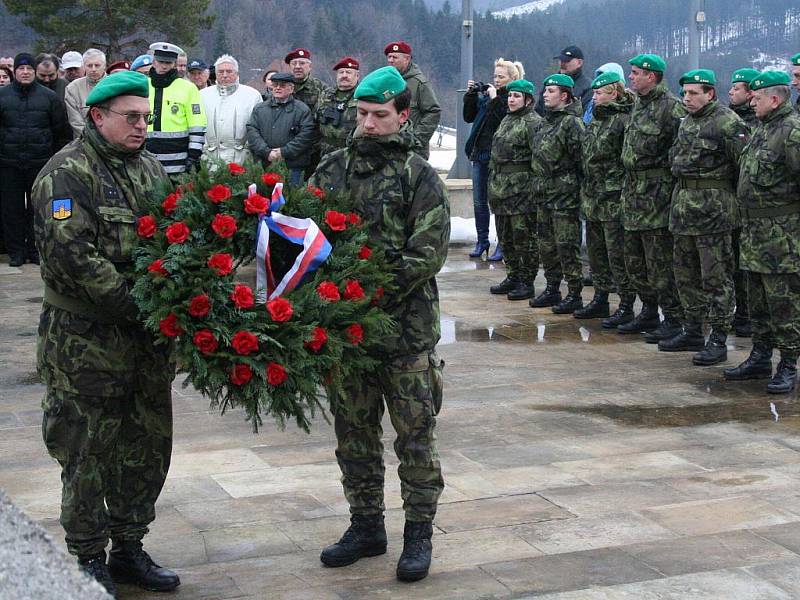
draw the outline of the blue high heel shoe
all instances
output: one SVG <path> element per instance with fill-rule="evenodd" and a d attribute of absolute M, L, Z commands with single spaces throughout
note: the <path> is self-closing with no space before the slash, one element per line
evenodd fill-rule
<path fill-rule="evenodd" d="M 498 262 L 503 260 L 503 253 L 500 245 L 498 244 L 496 247 L 495 251 L 492 255 L 488 257 L 488 260 L 494 262 Z"/>
<path fill-rule="evenodd" d="M 490 244 L 488 241 L 484 242 L 477 242 L 475 247 L 469 254 L 469 258 L 477 258 L 481 257 L 485 252 L 488 258 L 488 255 Z"/>

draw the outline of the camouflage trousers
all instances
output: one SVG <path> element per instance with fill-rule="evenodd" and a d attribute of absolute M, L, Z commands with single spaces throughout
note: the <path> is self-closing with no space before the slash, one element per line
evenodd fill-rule
<path fill-rule="evenodd" d="M 749 318 L 749 312 L 747 298 L 747 271 L 740 269 L 739 265 L 740 249 L 739 251 L 741 229 L 736 229 L 732 231 L 732 242 L 734 269 L 733 274 L 733 278 L 735 294 L 735 313 L 737 317 Z"/>
<path fill-rule="evenodd" d="M 624 252 L 624 232 L 621 221 L 592 221 L 586 220 L 586 242 L 589 262 L 595 291 L 603 293 L 609 293 L 616 287 L 617 291 L 621 298 L 632 300 L 636 295 L 625 267 Z"/>
<path fill-rule="evenodd" d="M 627 272 L 633 287 L 644 304 L 660 305 L 665 318 L 682 321 L 682 311 L 673 275 L 673 237 L 666 227 L 652 230 L 632 231 L 626 229 L 624 254 Z"/>
<path fill-rule="evenodd" d="M 582 265 L 580 260 L 581 242 L 581 226 L 578 209 L 558 211 L 540 205 L 537 211 L 539 246 L 540 258 L 545 272 L 547 283 L 559 285 L 562 278 L 566 279 L 570 293 L 580 293 L 582 289 Z"/>
<path fill-rule="evenodd" d="M 508 215 L 495 215 L 499 242 L 502 250 L 508 278 L 518 280 L 526 284 L 532 285 L 538 273 L 539 261 L 538 243 L 536 229 L 537 223 L 536 212 L 524 214 Z"/>
<path fill-rule="evenodd" d="M 749 306 L 753 332 L 753 345 L 779 349 L 782 358 L 792 361 L 796 361 L 800 352 L 800 273 L 765 273 L 747 272 Z"/>
<path fill-rule="evenodd" d="M 394 449 L 400 463 L 398 468 L 404 509 L 407 521 L 432 521 L 436 512 L 438 500 L 444 486 L 434 430 L 442 396 L 442 363 L 435 351 L 386 362 L 375 373 L 346 385 L 342 396 L 330 395 L 337 441 L 336 457 L 341 470 L 344 493 L 353 515 L 376 515 L 384 512 L 384 465 L 381 421 L 384 413 L 384 401 L 396 434 Z"/>
<path fill-rule="evenodd" d="M 732 243 L 730 232 L 696 235 L 674 235 L 673 263 L 675 280 L 678 289 L 685 321 L 691 324 L 703 324 L 707 317 L 712 328 L 727 333 L 733 320 L 734 295 Z"/>
<path fill-rule="evenodd" d="M 49 454 L 61 464 L 62 497 L 60 522 L 65 531 L 68 552 L 79 557 L 98 555 L 106 546 L 109 538 L 116 541 L 139 541 L 147 534 L 149 525 L 155 518 L 155 504 L 165 481 L 170 464 L 172 445 L 172 406 L 170 385 L 166 383 L 164 389 L 155 394 L 132 393 L 118 397 L 98 397 L 75 394 L 48 388 L 43 404 L 44 413 L 42 427 L 43 438 Z"/>

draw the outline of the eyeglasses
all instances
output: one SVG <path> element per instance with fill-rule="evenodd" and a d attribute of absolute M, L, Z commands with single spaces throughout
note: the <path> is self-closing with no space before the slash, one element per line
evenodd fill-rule
<path fill-rule="evenodd" d="M 108 111 L 124 117 L 129 125 L 137 125 L 140 119 L 144 119 L 146 125 L 150 125 L 154 123 L 155 118 L 152 113 L 137 113 L 133 112 L 129 113 L 121 113 L 107 107 L 103 107 Z"/>

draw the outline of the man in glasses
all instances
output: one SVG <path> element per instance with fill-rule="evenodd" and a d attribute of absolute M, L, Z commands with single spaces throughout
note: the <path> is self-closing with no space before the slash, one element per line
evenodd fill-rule
<path fill-rule="evenodd" d="M 172 433 L 171 384 L 175 374 L 169 347 L 157 346 L 144 328 L 130 292 L 133 284 L 133 253 L 137 238 L 137 218 L 145 213 L 144 198 L 160 188 L 167 175 L 159 161 L 144 149 L 150 115 L 148 77 L 136 72 L 119 72 L 103 78 L 87 97 L 88 114 L 83 136 L 53 156 L 40 172 L 33 189 L 36 240 L 43 260 L 41 272 L 45 287 L 39 334 L 38 369 L 46 386 L 43 408 L 43 439 L 49 453 L 62 467 L 61 523 L 65 531 L 68 552 L 76 556 L 81 567 L 116 597 L 115 581 L 133 583 L 148 590 L 163 591 L 175 589 L 181 582 L 175 573 L 156 564 L 142 548 L 142 540 L 155 516 L 155 504 L 166 478 L 171 456 Z M 107 565 L 105 552 L 109 538 L 113 542 Z"/>

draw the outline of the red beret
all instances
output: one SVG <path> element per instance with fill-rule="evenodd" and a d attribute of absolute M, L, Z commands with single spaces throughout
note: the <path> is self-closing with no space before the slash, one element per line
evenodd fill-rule
<path fill-rule="evenodd" d="M 336 71 L 337 70 L 343 68 L 347 68 L 359 70 L 360 68 L 359 62 L 355 58 L 348 56 L 346 56 L 341 59 L 334 65 L 332 70 Z"/>
<path fill-rule="evenodd" d="M 403 41 L 395 41 L 397 42 L 392 42 L 387 45 L 384 50 L 384 54 L 387 55 L 392 52 L 398 52 L 408 54 L 412 54 L 412 50 L 411 46 L 407 43 Z"/>
<path fill-rule="evenodd" d="M 311 60 L 311 53 L 308 49 L 302 48 L 296 48 L 287 54 L 284 60 L 287 65 L 291 60 L 301 58 L 307 59 Z"/>
<path fill-rule="evenodd" d="M 125 70 L 130 70 L 131 64 L 128 60 L 121 60 L 111 63 L 107 68 L 106 73 L 111 75 L 112 71 L 120 69 Z"/>

